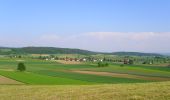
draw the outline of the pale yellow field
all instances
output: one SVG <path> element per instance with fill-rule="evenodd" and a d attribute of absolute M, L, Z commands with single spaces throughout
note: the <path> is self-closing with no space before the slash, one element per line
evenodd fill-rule
<path fill-rule="evenodd" d="M 71 85 L 67 85 L 43 86 L 39 86 L 33 85 L 35 86 L 23 85 L 0 85 L 0 100 L 170 100 L 170 82 L 160 82 L 156 83 L 149 83 L 129 84 L 123 84 L 103 85 L 74 85 L 76 86 Z"/>

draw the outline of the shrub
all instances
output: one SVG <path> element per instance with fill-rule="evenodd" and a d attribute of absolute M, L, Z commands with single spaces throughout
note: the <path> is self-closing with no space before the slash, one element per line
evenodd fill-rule
<path fill-rule="evenodd" d="M 147 62 L 145 61 L 141 64 L 147 64 Z"/>
<path fill-rule="evenodd" d="M 105 66 L 109 66 L 109 64 L 107 63 L 105 63 Z"/>
<path fill-rule="evenodd" d="M 170 69 L 170 64 L 166 67 L 169 67 Z"/>
<path fill-rule="evenodd" d="M 124 67 L 124 64 L 121 64 L 120 67 Z"/>
<path fill-rule="evenodd" d="M 98 62 L 98 67 L 102 67 L 102 63 L 100 62 Z"/>
<path fill-rule="evenodd" d="M 106 67 L 110 65 L 107 63 L 98 62 L 98 67 Z"/>
<path fill-rule="evenodd" d="M 25 67 L 24 63 L 18 63 L 18 65 L 17 70 L 21 71 L 25 71 L 26 69 L 26 65 Z"/>
<path fill-rule="evenodd" d="M 131 65 L 135 63 L 134 62 L 133 60 L 129 60 L 129 64 Z"/>

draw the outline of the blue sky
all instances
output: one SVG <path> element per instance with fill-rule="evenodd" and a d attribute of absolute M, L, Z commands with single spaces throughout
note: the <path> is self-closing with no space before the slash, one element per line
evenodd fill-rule
<path fill-rule="evenodd" d="M 109 52 L 116 51 L 131 51 L 154 52 L 170 52 L 170 46 L 167 44 L 170 43 L 170 0 L 0 0 L 0 46 L 12 46 L 16 47 L 29 46 L 43 46 L 64 47 L 86 49 L 96 51 L 105 51 Z"/>

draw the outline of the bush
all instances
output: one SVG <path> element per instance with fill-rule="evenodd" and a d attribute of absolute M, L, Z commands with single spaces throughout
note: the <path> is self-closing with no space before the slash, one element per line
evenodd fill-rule
<path fill-rule="evenodd" d="M 26 69 L 26 65 L 25 67 L 24 63 L 18 63 L 18 67 L 17 70 L 21 71 L 25 71 Z"/>
<path fill-rule="evenodd" d="M 131 65 L 135 63 L 134 62 L 133 60 L 129 60 L 129 64 Z"/>
<path fill-rule="evenodd" d="M 170 69 L 170 64 L 166 67 L 169 67 Z"/>
<path fill-rule="evenodd" d="M 124 67 L 124 64 L 121 64 L 120 67 Z"/>
<path fill-rule="evenodd" d="M 102 65 L 102 63 L 100 62 L 98 62 L 98 67 L 101 67 Z"/>
<path fill-rule="evenodd" d="M 147 64 L 147 62 L 145 61 L 141 64 Z"/>
<path fill-rule="evenodd" d="M 106 67 L 110 65 L 107 63 L 98 62 L 98 67 Z"/>
<path fill-rule="evenodd" d="M 107 63 L 105 63 L 105 66 L 109 66 L 109 64 Z"/>

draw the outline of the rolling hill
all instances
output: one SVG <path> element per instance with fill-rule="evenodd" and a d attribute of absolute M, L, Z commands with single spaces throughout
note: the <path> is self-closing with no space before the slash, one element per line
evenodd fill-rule
<path fill-rule="evenodd" d="M 1 55 L 10 54 L 81 54 L 86 55 L 90 54 L 89 55 L 93 54 L 97 54 L 100 52 L 94 52 L 86 50 L 76 49 L 64 48 L 48 47 L 30 47 L 16 48 L 4 47 L 0 47 L 0 53 Z"/>
<path fill-rule="evenodd" d="M 115 52 L 111 53 L 114 55 L 125 56 L 127 55 L 128 56 L 163 56 L 161 54 L 153 53 L 148 53 L 134 52 Z"/>
<path fill-rule="evenodd" d="M 16 48 L 4 47 L 0 47 L 0 55 L 16 54 L 78 54 L 87 55 L 102 54 L 116 55 L 121 56 L 163 56 L 160 54 L 152 53 L 148 53 L 132 52 L 117 52 L 109 53 L 101 52 L 97 52 L 85 50 L 77 49 L 68 48 L 64 48 L 48 47 L 28 47 Z"/>

